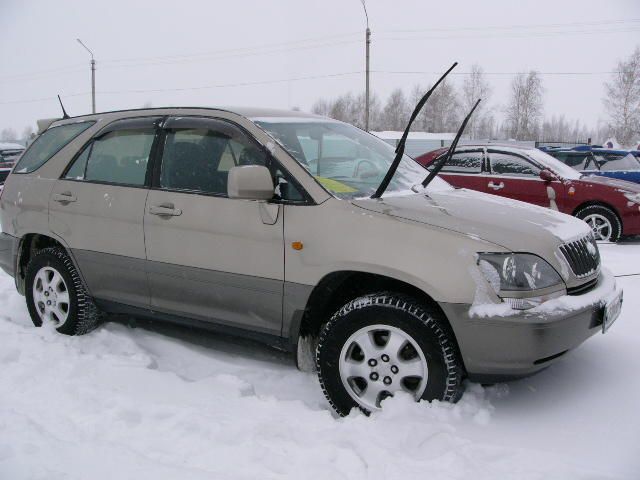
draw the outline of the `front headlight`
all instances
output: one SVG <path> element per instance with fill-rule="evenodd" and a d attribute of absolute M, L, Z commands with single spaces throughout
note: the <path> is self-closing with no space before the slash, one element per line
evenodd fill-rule
<path fill-rule="evenodd" d="M 623 194 L 629 201 L 640 205 L 640 193 L 627 192 L 623 192 Z"/>
<path fill-rule="evenodd" d="M 549 299 L 563 294 L 563 280 L 557 272 L 548 262 L 534 254 L 520 253 L 478 253 L 478 267 L 497 295 L 516 309 L 524 309 L 531 308 Z"/>

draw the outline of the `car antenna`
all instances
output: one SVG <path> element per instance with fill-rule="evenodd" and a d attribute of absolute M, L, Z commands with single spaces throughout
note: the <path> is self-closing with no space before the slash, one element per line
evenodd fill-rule
<path fill-rule="evenodd" d="M 71 118 L 67 113 L 65 110 L 64 106 L 60 97 L 60 95 L 57 95 L 59 101 L 63 114 L 62 120 L 63 119 L 67 119 Z"/>
<path fill-rule="evenodd" d="M 471 116 L 481 101 L 481 99 L 478 99 L 474 106 L 465 118 L 452 143 L 445 155 L 443 156 L 437 161 L 428 175 L 422 183 L 423 188 L 426 188 L 428 185 L 435 177 L 449 160 L 456 148 L 460 138 Z"/>
<path fill-rule="evenodd" d="M 409 133 L 410 128 L 415 119 L 435 89 L 444 79 L 459 63 L 455 62 L 439 79 L 433 86 L 420 100 L 417 104 L 404 131 L 402 136 L 395 149 L 396 155 L 385 176 L 375 192 L 370 198 L 380 198 L 387 188 L 399 165 L 404 153 L 406 141 Z"/>

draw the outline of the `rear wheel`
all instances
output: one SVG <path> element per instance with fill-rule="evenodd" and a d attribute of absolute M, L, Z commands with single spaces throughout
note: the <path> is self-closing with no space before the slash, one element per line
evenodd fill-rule
<path fill-rule="evenodd" d="M 608 241 L 615 242 L 620 239 L 622 232 L 622 225 L 616 213 L 609 208 L 601 205 L 591 205 L 581 209 L 576 213 L 576 217 L 582 219 L 589 225 L 593 232 L 594 236 L 597 241 Z"/>
<path fill-rule="evenodd" d="M 319 379 L 328 401 L 340 415 L 347 415 L 352 408 L 357 407 L 367 413 L 380 408 L 383 400 L 399 392 L 406 392 L 418 400 L 442 400 L 455 402 L 461 395 L 462 366 L 455 341 L 444 325 L 445 320 L 438 310 L 423 305 L 408 297 L 387 293 L 359 297 L 342 307 L 322 329 L 317 349 L 316 360 Z"/>
<path fill-rule="evenodd" d="M 52 324 L 58 332 L 70 335 L 77 335 L 87 333 L 97 327 L 101 319 L 101 314 L 87 293 L 76 269 L 69 257 L 63 249 L 56 247 L 50 247 L 37 252 L 28 265 L 26 275 L 26 297 L 28 309 L 33 322 L 36 326 L 40 326 L 44 323 Z"/>

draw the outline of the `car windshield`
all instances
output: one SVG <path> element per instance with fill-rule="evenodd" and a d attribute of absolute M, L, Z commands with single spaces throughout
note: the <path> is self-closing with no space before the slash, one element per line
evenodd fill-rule
<path fill-rule="evenodd" d="M 623 170 L 627 171 L 632 170 L 640 170 L 640 161 L 630 153 L 624 156 L 600 155 L 596 155 L 596 160 L 598 163 L 600 170 L 605 171 L 618 171 Z"/>
<path fill-rule="evenodd" d="M 579 180 L 582 176 L 580 173 L 548 154 L 537 149 L 532 149 L 527 151 L 528 155 L 561 177 L 571 180 Z"/>
<path fill-rule="evenodd" d="M 371 196 L 380 184 L 395 156 L 394 148 L 378 138 L 346 123 L 322 119 L 265 117 L 252 120 L 266 131 L 277 141 L 326 189 L 339 198 L 354 198 Z M 422 182 L 428 174 L 427 170 L 405 154 L 402 159 L 395 174 L 386 191 L 387 195 L 391 193 L 399 194 L 410 193 L 413 186 Z M 448 183 L 438 177 L 427 188 L 432 191 L 452 188 Z"/>

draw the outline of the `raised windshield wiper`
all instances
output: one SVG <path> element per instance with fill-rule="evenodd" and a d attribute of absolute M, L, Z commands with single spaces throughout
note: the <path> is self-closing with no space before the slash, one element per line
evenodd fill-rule
<path fill-rule="evenodd" d="M 412 124 L 422 108 L 433 92 L 436 88 L 451 71 L 459 64 L 455 62 L 440 78 L 426 94 L 421 99 L 417 104 L 412 114 L 404 132 L 395 150 L 396 155 L 385 176 L 375 192 L 370 198 L 380 198 L 387 188 L 398 167 L 401 160 L 404 154 L 406 141 Z"/>
<path fill-rule="evenodd" d="M 431 171 L 422 183 L 423 188 L 426 188 L 431 181 L 436 177 L 445 164 L 446 164 L 453 154 L 456 148 L 460 138 L 471 116 L 481 101 L 481 99 L 479 99 L 465 118 L 452 143 L 445 155 L 436 161 Z"/>

